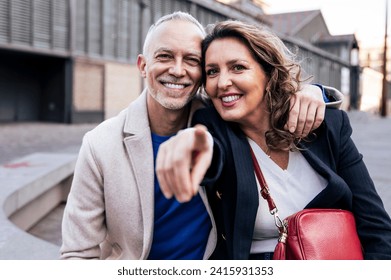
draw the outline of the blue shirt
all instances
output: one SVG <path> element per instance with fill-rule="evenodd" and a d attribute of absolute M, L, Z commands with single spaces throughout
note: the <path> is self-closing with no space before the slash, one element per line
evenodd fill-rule
<path fill-rule="evenodd" d="M 186 203 L 179 203 L 175 198 L 167 199 L 162 194 L 158 180 L 155 173 L 154 186 L 154 221 L 153 240 L 152 245 L 148 259 L 162 260 L 165 259 L 169 260 L 184 259 L 202 259 L 204 254 L 211 227 L 211 222 L 204 204 L 199 194 L 194 196 L 192 200 Z M 152 138 L 154 157 L 154 162 L 156 162 L 156 156 L 160 145 L 171 137 L 169 136 L 160 136 L 152 133 Z"/>

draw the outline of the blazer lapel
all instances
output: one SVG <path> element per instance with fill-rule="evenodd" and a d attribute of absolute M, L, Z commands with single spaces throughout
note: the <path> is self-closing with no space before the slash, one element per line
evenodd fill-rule
<path fill-rule="evenodd" d="M 144 245 L 141 259 L 145 258 L 149 252 L 150 246 L 153 236 L 154 206 L 154 170 L 153 153 L 151 135 L 148 119 L 146 103 L 146 91 L 144 91 L 140 97 L 134 102 L 130 106 L 124 128 L 124 132 L 125 136 L 124 141 L 129 157 L 130 162 L 137 184 L 141 206 L 141 213 L 143 220 Z"/>
<path fill-rule="evenodd" d="M 250 252 L 254 227 L 258 206 L 258 191 L 256 186 L 255 175 L 253 177 L 253 172 L 249 172 L 249 170 L 254 170 L 251 159 L 249 146 L 246 138 L 241 132 L 234 128 L 227 130 L 229 140 L 231 145 L 236 172 L 237 180 L 237 186 L 236 193 L 237 197 L 236 202 L 236 208 L 233 229 L 233 259 L 248 259 L 249 255 L 245 252 Z M 252 174 L 249 176 L 245 176 L 245 174 Z"/>
<path fill-rule="evenodd" d="M 317 141 L 303 144 L 303 143 L 298 146 L 303 149 L 301 152 L 314 170 L 328 181 L 326 188 L 321 191 L 305 208 L 331 208 L 339 200 L 345 197 L 350 197 L 349 191 L 350 191 L 347 185 L 342 178 L 339 177 L 336 173 L 336 164 L 334 160 L 333 155 L 330 149 L 329 141 L 327 141 L 327 136 L 321 137 Z"/>

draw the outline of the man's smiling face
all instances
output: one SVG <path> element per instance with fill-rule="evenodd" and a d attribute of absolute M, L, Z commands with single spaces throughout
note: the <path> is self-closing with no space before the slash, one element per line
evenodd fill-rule
<path fill-rule="evenodd" d="M 147 40 L 144 56 L 139 56 L 138 65 L 142 75 L 146 79 L 147 83 L 148 92 L 159 104 L 168 109 L 176 110 L 181 109 L 191 100 L 199 88 L 201 81 L 201 42 L 203 38 L 202 31 L 193 23 L 181 20 L 174 20 L 159 24 Z"/>

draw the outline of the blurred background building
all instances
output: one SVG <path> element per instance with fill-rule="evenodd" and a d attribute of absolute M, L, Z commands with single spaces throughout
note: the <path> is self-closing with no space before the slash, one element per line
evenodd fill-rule
<path fill-rule="evenodd" d="M 268 26 L 277 33 L 302 62 L 303 69 L 314 78 L 312 82 L 337 87 L 345 96 L 343 109 L 379 112 L 379 105 L 382 95 L 384 56 L 383 46 L 368 48 L 363 48 L 354 34 L 331 35 L 320 10 L 311 10 L 278 14 L 265 14 L 266 1 L 256 0 L 0 0 L 0 128 L 5 128 L 0 134 L 4 140 L 3 151 L 9 150 L 16 159 L 15 150 L 35 153 L 17 161 L 0 166 L 1 187 L 0 192 L 0 259 L 46 259 L 57 258 L 58 247 L 61 243 L 61 226 L 62 212 L 69 189 L 79 143 L 84 133 L 99 122 L 115 115 L 139 95 L 144 85 L 136 65 L 137 55 L 141 52 L 144 39 L 150 25 L 163 15 L 180 10 L 191 13 L 204 25 L 227 19 L 235 19 Z M 364 150 L 378 187 L 387 202 L 391 201 L 388 172 L 388 134 L 387 123 L 373 122 L 357 113 L 355 135 L 368 146 Z M 59 154 L 35 154 L 36 150 L 46 150 L 49 143 L 55 143 L 51 149 Z M 20 122 L 22 134 L 10 133 L 10 129 L 18 127 Z M 46 122 L 56 123 L 62 128 L 53 132 L 52 125 Z M 82 125 L 61 125 L 60 123 L 85 123 Z M 22 122 L 33 122 L 28 130 Z M 391 90 L 388 82 L 388 104 Z M 15 229 L 15 225 L 30 234 Z M 32 239 L 32 235 L 47 241 Z M 48 132 L 57 137 L 48 137 Z M 73 133 L 68 128 L 75 129 Z"/>
<path fill-rule="evenodd" d="M 137 54 L 141 52 L 143 40 L 150 25 L 162 15 L 179 10 L 191 13 L 204 25 L 227 19 L 237 19 L 249 22 L 267 25 L 276 32 L 293 51 L 297 52 L 306 72 L 314 76 L 313 81 L 338 88 L 346 95 L 344 109 L 360 109 L 363 70 L 359 61 L 359 47 L 354 34 L 331 36 L 320 10 L 272 15 L 265 15 L 263 7 L 264 1 L 254 0 L 74 0 L 0 0 L 0 122 L 44 121 L 66 123 L 75 123 L 98 122 L 115 115 L 140 94 L 143 84 L 136 65 Z"/>

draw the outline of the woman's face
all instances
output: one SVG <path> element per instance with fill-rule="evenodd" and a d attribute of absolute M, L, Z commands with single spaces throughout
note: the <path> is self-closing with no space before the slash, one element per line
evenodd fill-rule
<path fill-rule="evenodd" d="M 212 101 L 219 114 L 224 120 L 236 122 L 240 124 L 247 125 L 258 123 L 264 115 L 266 111 L 266 100 L 264 97 L 265 87 L 268 81 L 264 71 L 259 63 L 254 59 L 246 45 L 236 38 L 215 39 L 208 48 L 205 54 L 205 61 L 206 83 L 205 89 Z"/>

